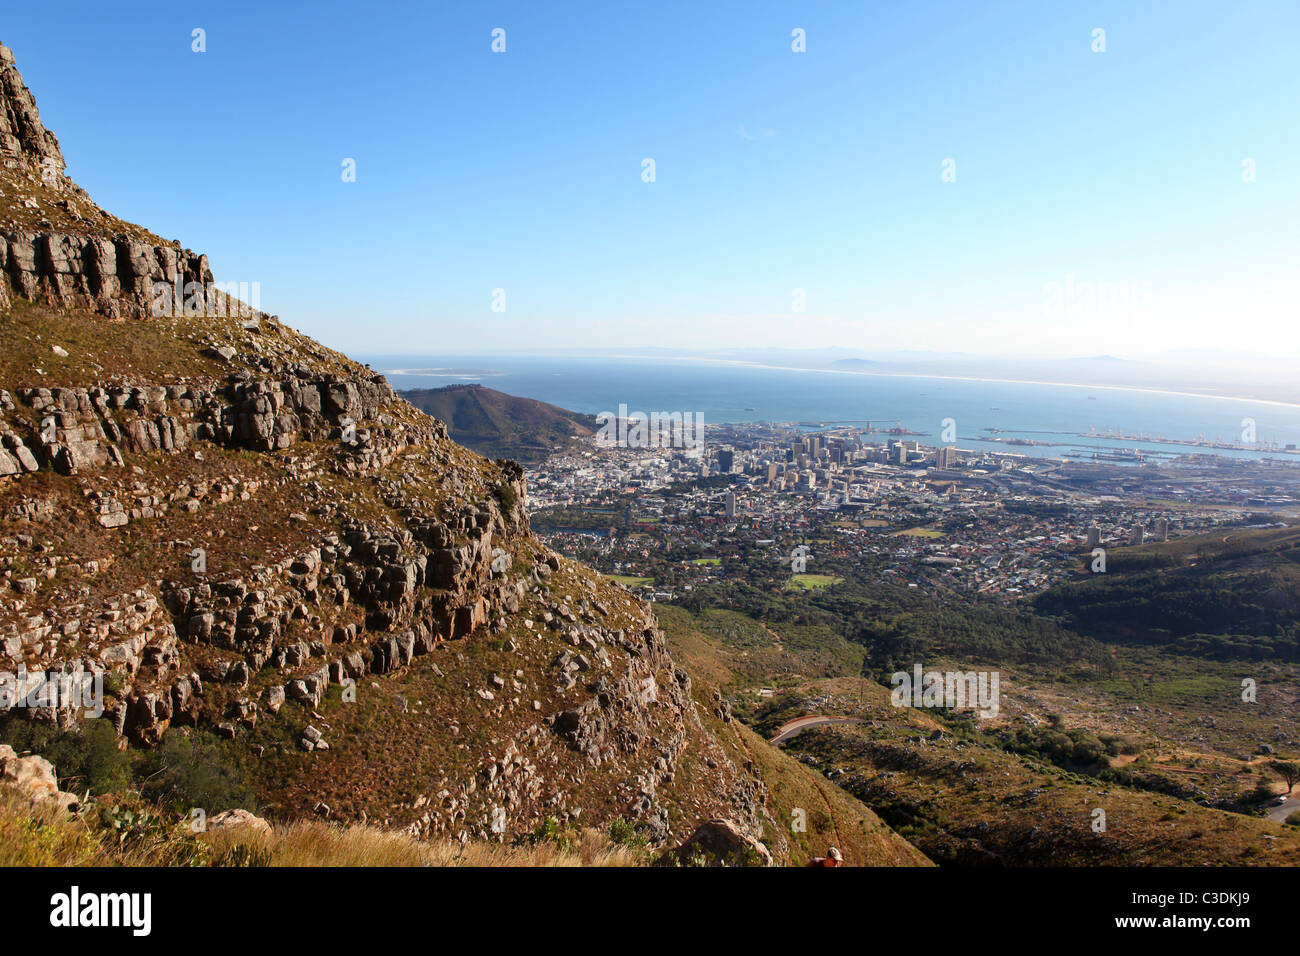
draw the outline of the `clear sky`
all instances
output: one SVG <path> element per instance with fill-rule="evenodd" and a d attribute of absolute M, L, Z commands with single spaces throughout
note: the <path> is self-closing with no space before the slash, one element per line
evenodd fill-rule
<path fill-rule="evenodd" d="M 261 283 L 261 307 L 333 346 L 358 352 L 429 354 L 554 346 L 771 346 L 1143 355 L 1181 347 L 1298 354 L 1300 309 L 1300 2 L 1214 2 L 730 2 L 332 3 L 96 3 L 8 4 L 0 33 L 64 149 L 70 173 L 105 208 L 209 255 L 218 279 Z M 505 29 L 506 52 L 492 53 L 492 30 Z M 206 53 L 192 52 L 194 28 L 206 30 Z M 792 52 L 794 29 L 806 31 L 806 52 Z M 493 289 L 505 289 L 505 312 L 493 312 Z M 346 158 L 356 160 L 356 182 L 342 181 Z M 655 182 L 642 181 L 645 158 L 655 160 Z"/>

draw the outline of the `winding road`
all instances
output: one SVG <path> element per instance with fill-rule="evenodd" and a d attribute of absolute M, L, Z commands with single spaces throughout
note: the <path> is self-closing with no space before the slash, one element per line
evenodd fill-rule
<path fill-rule="evenodd" d="M 779 727 L 776 735 L 769 742 L 773 744 L 780 744 L 801 732 L 812 727 L 830 724 L 861 723 L 860 718 L 848 717 L 813 715 L 807 715 L 787 722 Z"/>

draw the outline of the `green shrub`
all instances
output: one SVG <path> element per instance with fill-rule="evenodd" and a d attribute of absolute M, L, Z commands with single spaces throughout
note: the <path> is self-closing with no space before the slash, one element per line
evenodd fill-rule
<path fill-rule="evenodd" d="M 519 497 L 515 488 L 509 482 L 503 482 L 495 488 L 495 494 L 501 506 L 503 516 L 509 522 L 519 503 Z"/>
<path fill-rule="evenodd" d="M 89 790 L 96 794 L 119 792 L 128 788 L 131 783 L 130 757 L 126 752 L 118 749 L 118 739 L 112 722 L 104 717 L 86 721 L 76 730 L 59 730 L 52 724 L 12 718 L 4 727 L 0 739 L 9 744 L 19 753 L 30 752 L 44 757 L 54 766 L 59 785 L 63 790 L 80 793 Z"/>
<path fill-rule="evenodd" d="M 520 836 L 514 841 L 516 846 L 535 846 L 546 843 L 550 843 L 563 850 L 568 850 L 576 846 L 578 837 L 577 829 L 571 824 L 562 824 L 555 817 L 549 817 L 543 822 L 537 825 L 531 833 Z"/>
<path fill-rule="evenodd" d="M 169 806 L 185 814 L 194 808 L 201 808 L 209 815 L 236 808 L 255 810 L 253 796 L 242 769 L 230 757 L 226 749 L 209 735 L 196 733 L 184 734 L 174 731 L 167 734 L 160 745 L 147 755 L 142 770 L 144 796 L 161 805 Z"/>
<path fill-rule="evenodd" d="M 630 847 L 639 847 L 645 844 L 644 838 L 639 834 L 634 825 L 619 816 L 609 823 L 609 838 L 614 844 Z"/>

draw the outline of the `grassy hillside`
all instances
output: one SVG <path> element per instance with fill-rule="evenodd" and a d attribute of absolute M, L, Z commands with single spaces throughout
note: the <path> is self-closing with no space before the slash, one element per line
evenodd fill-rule
<path fill-rule="evenodd" d="M 925 856 L 882 822 L 866 805 L 770 743 L 744 723 L 724 700 L 723 690 L 736 691 L 754 671 L 748 654 L 762 645 L 762 636 L 775 637 L 759 625 L 732 612 L 715 612 L 697 620 L 679 608 L 660 606 L 660 618 L 675 658 L 692 673 L 694 691 L 704 723 L 738 766 L 750 767 L 766 789 L 765 809 L 770 823 L 763 841 L 795 865 L 802 865 L 814 856 L 824 856 L 829 846 L 838 846 L 849 865 L 929 865 Z M 788 666 L 799 667 L 800 651 L 791 654 L 770 648 L 760 658 L 779 668 L 783 659 Z M 853 653 L 845 647 L 841 650 L 851 662 Z M 813 651 L 814 661 L 823 655 Z"/>
<path fill-rule="evenodd" d="M 577 438 L 595 434 L 596 418 L 530 399 L 518 397 L 478 385 L 453 385 L 441 388 L 407 390 L 400 394 L 413 405 L 445 423 L 454 440 L 490 458 L 509 458 L 528 464 L 539 462 L 550 454 L 574 447 Z"/>
<path fill-rule="evenodd" d="M 931 726 L 925 714 L 889 707 L 882 690 L 881 700 L 870 707 L 866 724 L 813 729 L 794 738 L 787 746 L 872 808 L 899 833 L 937 862 L 961 865 L 1295 865 L 1300 862 L 1300 833 L 1293 827 L 1205 807 L 1171 795 L 1148 792 L 1066 769 L 1038 754 L 1018 754 L 996 746 L 983 734 L 953 725 Z M 1098 810 L 1104 811 L 1105 831 L 1094 830 Z"/>

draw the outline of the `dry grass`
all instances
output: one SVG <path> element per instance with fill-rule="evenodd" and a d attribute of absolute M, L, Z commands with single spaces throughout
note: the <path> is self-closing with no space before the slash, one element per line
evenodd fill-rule
<path fill-rule="evenodd" d="M 208 832 L 197 837 L 207 852 L 197 857 L 192 851 L 191 834 L 180 824 L 171 836 L 128 849 L 113 846 L 95 827 L 95 809 L 89 809 L 80 817 L 34 806 L 10 788 L 0 787 L 0 867 L 64 866 L 159 866 L 181 859 L 213 865 L 252 865 L 282 867 L 378 866 L 383 867 L 468 866 L 472 867 L 637 866 L 650 862 L 645 851 L 611 843 L 605 833 L 592 829 L 583 830 L 567 848 L 550 842 L 518 847 L 492 843 L 422 842 L 404 833 L 365 826 L 338 827 L 319 821 L 295 822 L 263 833 L 249 828 Z"/>
<path fill-rule="evenodd" d="M 113 862 L 84 823 L 57 810 L 34 808 L 14 790 L 4 787 L 0 789 L 0 867 L 58 866 L 104 866 Z"/>
<path fill-rule="evenodd" d="M 421 842 L 403 833 L 365 826 L 337 827 L 322 822 L 302 821 L 261 833 L 248 829 L 211 832 L 204 839 L 212 849 L 214 861 L 226 860 L 235 847 L 247 847 L 264 865 L 291 867 L 350 866 L 412 867 L 429 866 L 513 866 L 520 867 L 583 866 L 635 866 L 643 862 L 641 852 L 612 844 L 600 831 L 586 829 L 570 850 L 551 843 L 519 847 L 491 843 Z"/>

